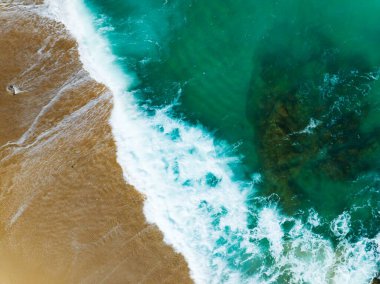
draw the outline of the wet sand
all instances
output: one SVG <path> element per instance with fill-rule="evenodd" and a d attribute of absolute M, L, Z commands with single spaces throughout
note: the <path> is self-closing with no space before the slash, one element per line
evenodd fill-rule
<path fill-rule="evenodd" d="M 0 283 L 191 283 L 188 268 L 182 256 L 174 252 L 172 248 L 164 244 L 162 235 L 156 226 L 146 223 L 142 210 L 144 199 L 134 188 L 125 184 L 120 167 L 116 162 L 115 147 L 108 122 L 112 105 L 112 96 L 104 86 L 93 81 L 83 69 L 78 59 L 76 44 L 68 35 L 61 24 L 40 17 L 32 11 L 32 1 L 10 1 L 0 4 L 0 205 Z M 13 97 L 6 89 L 11 83 L 24 91 Z"/>

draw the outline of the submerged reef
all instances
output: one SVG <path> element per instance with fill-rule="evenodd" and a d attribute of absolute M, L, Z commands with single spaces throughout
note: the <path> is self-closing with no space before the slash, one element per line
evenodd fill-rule
<path fill-rule="evenodd" d="M 285 40 L 274 42 L 272 38 L 266 38 L 254 59 L 254 69 L 247 97 L 247 116 L 255 131 L 260 166 L 264 181 L 259 186 L 263 194 L 269 195 L 274 193 L 280 197 L 282 206 L 287 213 L 296 213 L 311 207 L 317 210 L 326 221 L 330 221 L 343 212 L 351 209 L 352 201 L 357 198 L 356 204 L 367 209 L 351 211 L 352 229 L 371 236 L 377 233 L 378 215 L 371 207 L 377 207 L 376 193 L 371 194 L 371 189 L 378 185 L 375 177 L 380 165 L 375 157 L 379 153 L 380 129 L 376 119 L 378 104 L 374 98 L 379 72 L 376 66 L 362 54 L 347 52 L 338 48 L 327 36 L 317 30 L 304 29 Z M 355 224 L 355 213 L 358 217 Z"/>

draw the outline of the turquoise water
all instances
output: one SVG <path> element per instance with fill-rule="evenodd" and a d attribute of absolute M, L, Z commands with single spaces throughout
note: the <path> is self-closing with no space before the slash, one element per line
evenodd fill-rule
<path fill-rule="evenodd" d="M 302 220 L 309 231 L 315 236 L 332 244 L 336 254 L 343 254 L 343 246 L 374 238 L 379 234 L 380 212 L 379 140 L 380 136 L 380 86 L 378 81 L 380 62 L 380 27 L 378 17 L 380 13 L 380 2 L 372 0 L 365 1 L 277 1 L 271 0 L 181 1 L 127 0 L 113 1 L 85 0 L 95 16 L 98 30 L 108 39 L 119 66 L 135 79 L 130 88 L 143 111 L 153 118 L 159 110 L 169 105 L 173 106 L 170 115 L 191 125 L 203 127 L 217 139 L 230 145 L 228 154 L 241 157 L 241 163 L 231 165 L 236 183 L 256 180 L 255 189 L 248 196 L 246 203 L 252 211 L 248 215 L 248 230 L 259 228 L 263 208 L 274 206 L 285 217 L 281 223 L 281 241 L 293 240 L 298 220 Z M 298 278 L 273 256 L 270 238 L 251 239 L 261 249 L 253 253 L 242 247 L 237 235 L 229 240 L 220 236 L 217 246 L 226 246 L 229 252 L 224 256 L 232 269 L 239 271 L 248 279 L 256 275 L 269 283 L 303 283 L 308 281 Z M 380 265 L 378 243 L 369 240 L 364 247 L 365 254 L 378 270 Z M 212 207 L 206 202 L 198 205 L 214 217 L 214 226 L 219 226 L 220 218 L 228 213 L 221 210 L 214 212 Z M 206 178 L 207 185 L 217 188 L 219 177 L 211 172 Z M 303 261 L 306 253 L 301 249 L 292 256 Z M 175 142 L 181 135 L 175 131 L 170 134 Z M 329 274 L 333 280 L 335 272 L 333 266 Z M 311 246 L 318 254 L 319 247 Z"/>

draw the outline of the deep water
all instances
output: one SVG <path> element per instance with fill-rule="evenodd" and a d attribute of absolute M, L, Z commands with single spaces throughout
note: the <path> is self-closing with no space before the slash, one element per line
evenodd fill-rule
<path fill-rule="evenodd" d="M 274 0 L 263 1 L 253 0 L 198 1 L 194 0 L 109 0 L 85 0 L 86 5 L 92 10 L 98 30 L 108 39 L 119 66 L 135 79 L 130 87 L 142 110 L 153 118 L 160 109 L 172 105 L 171 116 L 195 127 L 202 126 L 218 140 L 228 142 L 230 155 L 240 156 L 242 163 L 231 165 L 236 183 L 255 181 L 255 188 L 245 201 L 252 212 L 248 216 L 248 231 L 263 228 L 261 221 L 268 207 L 274 207 L 281 213 L 280 236 L 285 251 L 295 249 L 286 241 L 294 240 L 299 220 L 312 236 L 332 244 L 336 255 L 345 255 L 348 246 L 367 240 L 362 251 L 353 249 L 349 254 L 360 254 L 359 258 L 368 256 L 373 266 L 367 279 L 371 278 L 380 264 L 378 242 L 373 241 L 379 233 L 380 217 L 380 88 L 379 80 L 380 64 L 380 1 Z M 234 253 L 227 253 L 225 257 L 232 268 L 240 271 L 249 279 L 260 274 L 260 279 L 269 283 L 309 283 L 279 261 L 273 252 L 273 240 L 263 237 L 250 239 L 260 250 L 251 253 L 234 238 L 230 247 L 226 238 L 220 237 L 218 247 L 227 244 L 228 250 L 239 251 L 239 257 Z M 310 245 L 291 255 L 295 258 L 308 258 L 306 250 L 322 250 L 319 246 Z M 207 185 L 216 189 L 220 178 L 211 172 L 206 178 Z M 338 264 L 326 274 L 328 279 L 335 279 Z M 219 225 L 223 210 L 213 214 L 215 226 Z M 181 133 L 174 131 L 170 133 L 173 141 L 181 139 Z M 199 206 L 210 213 L 212 209 L 206 202 Z M 329 258 L 321 253 L 319 260 Z"/>

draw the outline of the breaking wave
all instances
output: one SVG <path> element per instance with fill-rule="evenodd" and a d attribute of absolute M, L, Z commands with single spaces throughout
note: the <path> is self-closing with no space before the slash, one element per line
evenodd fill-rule
<path fill-rule="evenodd" d="M 117 159 L 122 168 L 126 182 L 135 186 L 146 198 L 144 210 L 147 220 L 160 228 L 166 241 L 185 257 L 189 265 L 192 278 L 199 283 L 366 283 L 378 272 L 380 235 L 373 239 L 363 238 L 351 243 L 345 237 L 350 230 L 350 216 L 348 211 L 337 217 L 330 224 L 331 232 L 340 240 L 336 245 L 313 231 L 324 222 L 313 209 L 305 213 L 307 217 L 304 221 L 297 217 L 287 216 L 281 212 L 275 195 L 265 198 L 255 194 L 255 184 L 260 181 L 260 174 L 253 175 L 251 181 L 240 181 L 234 176 L 233 169 L 239 166 L 240 159 L 226 142 L 216 140 L 202 125 L 192 125 L 171 116 L 171 106 L 156 109 L 148 113 L 137 104 L 134 93 L 128 91 L 133 76 L 127 74 L 118 66 L 107 41 L 96 28 L 92 14 L 81 0 L 48 0 L 44 14 L 63 22 L 77 41 L 81 59 L 85 68 L 95 80 L 105 84 L 113 94 L 114 106 L 110 121 L 117 146 Z"/>

